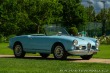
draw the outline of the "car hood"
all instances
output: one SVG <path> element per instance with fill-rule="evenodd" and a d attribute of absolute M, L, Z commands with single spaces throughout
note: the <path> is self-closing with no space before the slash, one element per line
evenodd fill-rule
<path fill-rule="evenodd" d="M 73 41 L 73 40 L 77 40 L 78 41 L 78 45 L 88 45 L 86 44 L 91 43 L 91 45 L 95 45 L 95 42 L 92 40 L 86 37 L 82 37 L 72 36 L 59 36 L 61 39 L 65 39 Z"/>
<path fill-rule="evenodd" d="M 79 36 L 75 37 L 81 39 L 88 41 L 91 41 L 96 42 L 97 39 L 88 37 L 77 37 Z"/>
<path fill-rule="evenodd" d="M 87 37 L 78 37 L 78 36 L 75 38 L 81 39 L 87 41 L 87 42 L 93 44 L 91 45 L 95 45 L 95 41 L 98 39 Z"/>

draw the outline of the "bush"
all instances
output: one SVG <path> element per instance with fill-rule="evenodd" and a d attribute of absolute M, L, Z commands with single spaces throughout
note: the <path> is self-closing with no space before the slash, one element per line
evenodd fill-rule
<path fill-rule="evenodd" d="M 109 36 L 105 39 L 107 40 L 107 44 L 110 44 L 110 36 Z"/>
<path fill-rule="evenodd" d="M 16 36 L 17 35 L 10 35 L 6 37 L 1 34 L 0 35 L 0 43 L 7 42 L 9 42 L 9 39 Z"/>
<path fill-rule="evenodd" d="M 69 33 L 75 35 L 75 36 L 78 35 L 78 29 L 76 27 L 72 27 L 69 29 Z"/>
<path fill-rule="evenodd" d="M 4 42 L 6 40 L 6 36 L 5 38 L 1 33 L 0 36 L 0 43 Z"/>
<path fill-rule="evenodd" d="M 101 44 L 110 44 L 110 36 L 101 36 L 99 39 Z"/>
<path fill-rule="evenodd" d="M 8 37 L 7 35 L 5 42 L 9 42 L 10 38 L 12 38 L 16 36 L 17 35 L 9 35 Z"/>

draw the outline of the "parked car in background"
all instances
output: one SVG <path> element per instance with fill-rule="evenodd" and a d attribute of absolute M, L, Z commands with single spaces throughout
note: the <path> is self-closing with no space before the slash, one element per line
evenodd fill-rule
<path fill-rule="evenodd" d="M 25 35 L 17 36 L 13 38 L 11 38 L 9 42 L 9 46 L 13 51 L 16 58 L 20 58 L 24 57 L 26 53 L 40 53 L 41 56 L 45 58 L 46 58 L 51 54 L 53 54 L 54 58 L 57 59 L 65 59 L 68 57 L 66 56 L 72 55 L 79 56 L 83 59 L 90 60 L 88 59 L 92 58 L 92 56 L 98 52 L 99 42 L 97 39 L 86 37 L 72 36 L 71 37 L 68 33 L 64 28 L 57 26 L 49 26 L 43 29 L 45 30 L 43 34 L 37 34 Z"/>

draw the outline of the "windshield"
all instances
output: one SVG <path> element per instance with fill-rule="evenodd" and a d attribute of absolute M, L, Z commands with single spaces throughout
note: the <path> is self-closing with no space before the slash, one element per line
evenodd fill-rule
<path fill-rule="evenodd" d="M 69 34 L 64 28 L 57 26 L 48 26 L 50 27 L 46 27 L 45 30 L 46 35 L 50 36 L 53 35 L 69 35 Z"/>

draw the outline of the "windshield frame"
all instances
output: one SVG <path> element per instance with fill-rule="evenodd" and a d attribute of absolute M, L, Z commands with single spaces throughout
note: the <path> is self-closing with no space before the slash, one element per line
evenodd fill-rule
<path fill-rule="evenodd" d="M 69 36 L 69 33 L 66 31 L 67 30 L 62 27 L 58 26 L 48 26 L 44 28 L 45 34 L 48 36 L 58 35 L 62 35 Z"/>

